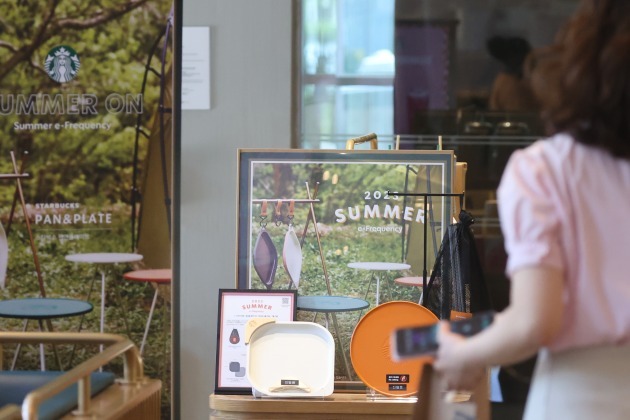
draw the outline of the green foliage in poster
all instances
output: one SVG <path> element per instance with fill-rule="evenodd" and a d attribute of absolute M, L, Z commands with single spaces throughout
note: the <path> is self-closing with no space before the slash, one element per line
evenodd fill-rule
<path fill-rule="evenodd" d="M 170 64 L 172 51 L 162 51 L 167 21 L 172 5 L 170 0 L 20 0 L 0 2 L 0 174 L 14 174 L 10 153 L 15 153 L 19 167 L 24 157 L 23 171 L 31 176 L 22 182 L 47 296 L 89 300 L 96 307 L 82 322 L 77 318 L 53 320 L 55 331 L 99 331 L 99 267 L 66 262 L 64 256 L 72 253 L 95 252 L 130 252 L 132 179 L 137 125 L 144 134 L 140 135 L 138 169 L 141 176 L 149 144 L 148 137 L 157 112 L 160 89 L 161 57 Z M 121 264 L 108 267 L 106 331 L 127 335 L 140 344 L 154 290 L 150 285 L 122 281 L 122 274 L 137 267 Z M 18 202 L 9 234 L 8 287 L 0 291 L 0 300 L 39 296 L 38 280 L 22 209 Z M 154 317 L 145 351 L 145 373 L 163 381 L 163 418 L 170 416 L 170 316 L 159 309 Z M 35 224 L 36 216 L 56 214 L 53 210 L 38 210 L 37 203 L 69 203 L 79 205 L 83 214 L 109 213 L 113 220 L 108 226 L 77 224 Z M 73 78 L 61 83 L 48 74 L 50 59 L 61 46 L 76 53 Z M 0 183 L 0 222 L 7 227 L 16 188 L 15 180 L 2 179 Z M 95 354 L 98 349 L 57 346 L 62 363 L 77 363 Z M 38 347 L 27 346 L 18 359 L 18 369 L 39 369 Z M 0 330 L 22 330 L 22 320 L 0 319 Z M 3 365 L 10 366 L 13 350 L 5 348 Z M 119 110 L 108 98 L 120 101 L 131 107 Z M 122 372 L 122 360 L 106 368 Z M 88 235 L 88 240 L 74 240 L 73 233 Z M 33 107 L 27 113 L 17 105 Z M 40 106 L 44 103 L 52 105 L 44 112 Z M 151 68 L 142 91 L 148 64 Z M 59 367 L 49 358 L 48 363 L 54 369 Z M 162 295 L 168 302 L 170 295 L 168 291 Z M 94 279 L 97 285 L 90 294 Z"/>

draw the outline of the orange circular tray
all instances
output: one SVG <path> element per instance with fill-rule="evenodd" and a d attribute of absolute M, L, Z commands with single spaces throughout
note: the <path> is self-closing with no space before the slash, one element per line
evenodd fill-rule
<path fill-rule="evenodd" d="M 429 325 L 438 322 L 438 318 L 428 309 L 416 303 L 405 301 L 391 301 L 380 305 L 369 311 L 358 323 L 353 333 L 350 346 L 350 352 L 352 364 L 356 373 L 365 385 L 384 395 L 399 397 L 405 397 L 412 396 L 417 393 L 420 381 L 421 369 L 424 364 L 432 360 L 430 356 L 404 360 L 396 363 L 392 358 L 390 345 L 391 335 L 396 329 L 417 326 Z"/>

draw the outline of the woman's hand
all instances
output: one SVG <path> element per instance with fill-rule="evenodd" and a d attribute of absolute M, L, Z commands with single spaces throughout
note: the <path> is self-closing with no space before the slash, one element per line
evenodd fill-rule
<path fill-rule="evenodd" d="M 449 390 L 472 390 L 485 376 L 485 366 L 474 364 L 467 360 L 466 355 L 466 338 L 450 331 L 450 324 L 445 321 L 441 321 L 439 326 L 438 335 L 439 347 L 436 359 L 434 363 L 434 367 L 443 377 Z"/>
<path fill-rule="evenodd" d="M 563 272 L 557 268 L 539 267 L 531 267 L 516 271 L 511 280 L 510 305 L 503 311 L 495 315 L 494 320 L 490 326 L 479 333 L 469 338 L 451 332 L 449 323 L 444 321 L 440 323 L 437 337 L 439 345 L 434 367 L 443 376 L 449 389 L 462 390 L 471 390 L 485 374 L 485 367 L 513 364 L 531 357 L 542 347 L 548 345 L 559 333 L 564 315 L 564 287 Z"/>

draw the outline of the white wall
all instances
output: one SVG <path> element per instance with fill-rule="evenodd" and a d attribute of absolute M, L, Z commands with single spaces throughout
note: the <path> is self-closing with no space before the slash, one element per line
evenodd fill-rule
<path fill-rule="evenodd" d="M 211 30 L 211 109 L 207 111 L 183 111 L 181 154 L 181 253 L 179 349 L 181 407 L 174 417 L 184 419 L 207 419 L 209 415 L 208 399 L 214 388 L 218 288 L 235 288 L 236 244 L 236 203 L 237 173 L 236 158 L 237 148 L 289 148 L 291 143 L 291 92 L 292 0 L 184 0 L 183 26 L 209 26 Z"/>

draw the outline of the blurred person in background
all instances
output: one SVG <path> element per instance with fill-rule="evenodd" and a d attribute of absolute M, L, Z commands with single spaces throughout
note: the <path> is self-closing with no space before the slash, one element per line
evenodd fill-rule
<path fill-rule="evenodd" d="M 524 68 L 527 56 L 532 50 L 528 41 L 520 37 L 510 37 L 494 36 L 487 41 L 486 45 L 490 55 L 502 64 L 502 68 L 494 80 L 491 90 L 489 102 L 489 109 L 495 111 L 526 112 L 532 112 L 539 108 L 529 80 L 526 76 Z"/>

